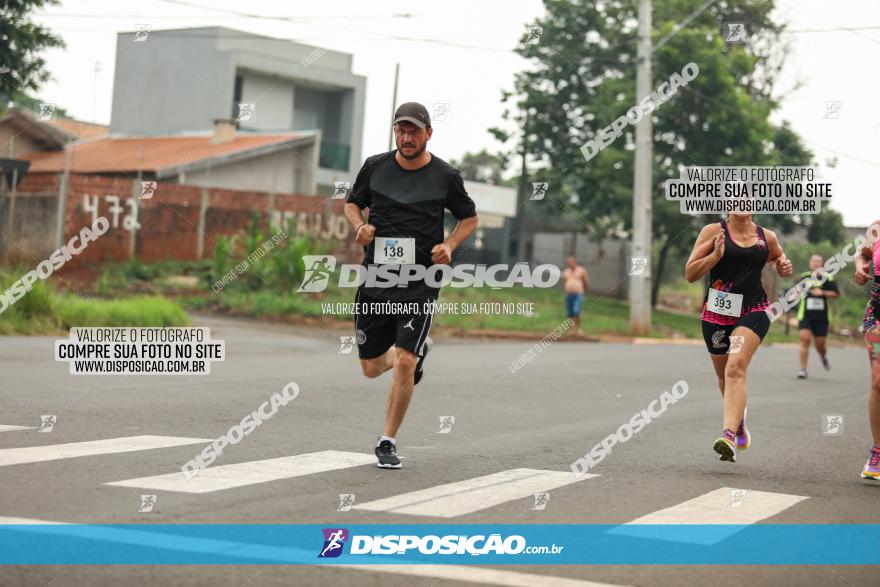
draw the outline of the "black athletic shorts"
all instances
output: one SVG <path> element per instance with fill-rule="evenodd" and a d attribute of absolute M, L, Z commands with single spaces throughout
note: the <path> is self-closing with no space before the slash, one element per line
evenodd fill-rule
<path fill-rule="evenodd" d="M 355 326 L 359 355 L 360 359 L 370 359 L 383 355 L 392 345 L 408 350 L 421 358 L 431 326 L 436 298 L 430 297 L 398 302 L 387 302 L 366 297 L 359 292 L 356 298 L 355 313 Z"/>
<path fill-rule="evenodd" d="M 802 330 L 807 328 L 814 336 L 821 337 L 826 337 L 829 330 L 829 320 L 823 316 L 818 316 L 816 317 L 805 317 L 805 319 L 799 321 L 798 328 Z"/>
<path fill-rule="evenodd" d="M 730 336 L 737 327 L 745 327 L 753 331 L 763 341 L 770 327 L 770 319 L 764 310 L 750 312 L 739 318 L 735 324 L 723 325 L 702 321 L 702 328 L 705 344 L 710 354 L 717 355 L 727 354 L 730 347 Z"/>

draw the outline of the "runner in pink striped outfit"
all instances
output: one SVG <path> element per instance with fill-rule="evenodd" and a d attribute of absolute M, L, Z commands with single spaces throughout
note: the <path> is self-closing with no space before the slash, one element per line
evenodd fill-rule
<path fill-rule="evenodd" d="M 863 324 L 871 368 L 871 386 L 868 403 L 869 418 L 873 440 L 873 445 L 862 473 L 862 478 L 874 481 L 880 481 L 880 239 L 865 247 L 855 259 L 856 270 L 854 279 L 858 285 L 862 286 L 871 281 L 873 282 Z M 880 225 L 880 219 L 873 224 Z M 873 261 L 873 273 L 870 269 Z"/>
<path fill-rule="evenodd" d="M 750 214 L 730 214 L 727 220 L 705 226 L 698 237 L 685 269 L 686 280 L 693 283 L 708 273 L 710 283 L 705 296 L 702 314 L 702 326 L 705 342 L 715 369 L 723 399 L 723 433 L 714 443 L 714 449 L 723 461 L 736 462 L 736 449 L 743 450 L 749 448 L 751 437 L 746 425 L 747 369 L 753 356 L 769 329 L 770 320 L 765 311 L 769 306 L 769 301 L 761 283 L 761 271 L 766 264 L 773 263 L 779 276 L 786 277 L 792 274 L 792 267 L 774 233 L 755 224 Z"/>

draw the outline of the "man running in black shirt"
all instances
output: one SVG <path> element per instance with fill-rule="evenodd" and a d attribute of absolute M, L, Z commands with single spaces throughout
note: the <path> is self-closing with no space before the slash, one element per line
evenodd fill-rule
<path fill-rule="evenodd" d="M 393 271 L 394 276 L 412 273 L 418 267 L 426 269 L 435 264 L 450 265 L 453 251 L 465 241 L 477 226 L 478 221 L 474 203 L 468 195 L 458 171 L 425 149 L 432 135 L 430 116 L 423 105 L 411 102 L 400 105 L 395 114 L 393 126 L 397 149 L 367 158 L 344 205 L 345 214 L 354 229 L 356 242 L 365 247 L 364 268 Z M 384 429 L 375 449 L 379 468 L 400 468 L 395 436 L 400 427 L 412 396 L 413 388 L 422 378 L 424 359 L 430 347 L 429 332 L 433 315 L 433 304 L 439 295 L 439 288 L 430 286 L 424 279 L 410 280 L 401 288 L 395 279 L 390 286 L 371 283 L 367 273 L 367 281 L 359 288 L 356 299 L 355 329 L 362 369 L 365 376 L 373 378 L 393 369 Z M 444 209 L 448 209 L 459 222 L 444 241 Z M 366 219 L 361 211 L 370 208 Z"/>

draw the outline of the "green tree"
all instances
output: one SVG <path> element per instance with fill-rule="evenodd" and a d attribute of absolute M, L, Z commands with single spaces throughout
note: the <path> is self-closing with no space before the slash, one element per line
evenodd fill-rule
<path fill-rule="evenodd" d="M 48 6 L 58 4 L 58 0 L 4 0 L 0 5 L 0 101 L 0 109 L 4 109 L 7 102 L 19 98 L 28 90 L 36 91 L 50 76 L 45 67 L 45 61 L 41 54 L 46 49 L 65 46 L 62 39 L 52 33 L 46 28 L 36 24 L 30 18 L 30 11 Z"/>
<path fill-rule="evenodd" d="M 807 230 L 807 237 L 810 243 L 816 243 L 827 241 L 834 245 L 839 245 L 843 243 L 846 238 L 846 233 L 844 228 L 842 215 L 838 212 L 832 209 L 826 208 L 819 214 L 813 215 Z"/>
<path fill-rule="evenodd" d="M 506 183 L 503 177 L 504 172 L 508 162 L 506 156 L 502 154 L 493 154 L 485 149 L 478 152 L 465 152 L 460 160 L 452 159 L 449 163 L 459 170 L 462 176 L 466 180 L 481 182 L 497 185 L 501 185 Z"/>
<path fill-rule="evenodd" d="M 785 53 L 779 37 L 782 27 L 770 20 L 773 0 L 720 0 L 700 12 L 690 0 L 655 0 L 653 12 L 653 88 L 692 61 L 699 66 L 699 75 L 669 101 L 652 112 L 654 137 L 653 194 L 654 274 L 654 301 L 669 253 L 683 253 L 691 248 L 698 225 L 715 220 L 681 215 L 677 203 L 667 202 L 663 195 L 664 180 L 678 176 L 683 165 L 809 165 L 811 156 L 788 126 L 776 126 L 768 119 L 778 105 L 772 90 Z M 544 28 L 538 42 L 527 43 L 525 33 L 516 52 L 532 61 L 530 68 L 516 75 L 514 92 L 504 95 L 509 125 L 524 129 L 524 142 L 532 164 L 555 177 L 554 188 L 542 202 L 527 202 L 527 215 L 532 215 L 531 206 L 552 206 L 558 214 L 574 219 L 595 238 L 630 234 L 632 214 L 634 127 L 627 127 L 624 135 L 586 162 L 580 147 L 643 98 L 635 96 L 635 73 L 637 57 L 637 1 L 545 0 L 546 15 L 533 25 Z M 751 39 L 745 44 L 726 44 L 720 33 L 721 22 L 744 22 Z M 798 220 L 776 216 L 768 223 L 775 228 L 791 229 Z M 512 139 L 501 129 L 492 129 L 501 139 Z"/>
<path fill-rule="evenodd" d="M 40 111 L 40 104 L 44 102 L 43 100 L 36 98 L 29 94 L 21 92 L 17 92 L 12 96 L 5 100 L 0 105 L 0 113 L 9 104 L 23 110 L 28 110 L 35 113 Z M 56 105 L 54 112 L 55 116 L 60 117 L 70 117 L 65 108 Z"/>

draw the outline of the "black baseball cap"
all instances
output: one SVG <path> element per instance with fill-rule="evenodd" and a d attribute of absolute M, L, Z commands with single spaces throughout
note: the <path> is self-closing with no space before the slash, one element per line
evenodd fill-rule
<path fill-rule="evenodd" d="M 421 128 L 431 127 L 430 115 L 424 105 L 416 102 L 408 102 L 400 105 L 395 112 L 394 117 L 393 124 L 403 121 L 411 122 Z"/>

